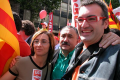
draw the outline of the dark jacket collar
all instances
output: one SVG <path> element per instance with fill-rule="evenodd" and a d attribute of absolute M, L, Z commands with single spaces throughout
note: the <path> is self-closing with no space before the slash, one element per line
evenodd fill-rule
<path fill-rule="evenodd" d="M 89 46 L 88 47 L 87 49 L 82 52 L 82 54 L 81 54 L 76 58 L 78 59 L 82 58 L 81 59 L 85 57 L 88 57 L 89 55 L 89 59 L 96 55 L 100 54 L 106 49 L 104 49 L 100 47 L 99 48 L 99 44 L 102 39 L 101 38 L 98 42 Z M 81 42 L 82 45 L 85 43 Z M 80 46 L 80 45 L 79 44 L 79 46 Z M 80 52 L 79 51 L 79 53 L 80 53 Z"/>

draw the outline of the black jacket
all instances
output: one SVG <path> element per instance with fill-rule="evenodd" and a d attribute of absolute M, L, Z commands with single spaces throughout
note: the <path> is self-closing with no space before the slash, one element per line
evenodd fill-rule
<path fill-rule="evenodd" d="M 79 72 L 78 80 L 120 80 L 120 45 L 116 45 L 114 46 L 110 45 L 108 48 L 104 49 L 99 47 L 99 41 L 98 43 L 91 45 L 77 57 L 78 56 L 74 57 L 73 61 L 71 61 L 70 65 L 71 63 L 72 67 L 70 66 L 68 66 L 68 70 L 64 76 L 63 76 L 61 80 L 71 80 L 72 76 L 73 73 L 75 68 L 80 65 L 87 59 L 88 59 L 88 62 L 81 66 Z"/>

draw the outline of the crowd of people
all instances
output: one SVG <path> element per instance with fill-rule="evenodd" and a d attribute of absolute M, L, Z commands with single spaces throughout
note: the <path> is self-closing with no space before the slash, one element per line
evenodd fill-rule
<path fill-rule="evenodd" d="M 41 24 L 44 27 L 36 32 L 35 29 L 34 25 L 31 21 L 27 20 L 21 20 L 18 14 L 14 12 L 13 13 L 14 18 L 19 38 L 20 50 L 20 56 L 22 57 L 18 57 L 14 58 L 10 65 L 11 65 L 10 69 L 1 77 L 0 76 L 0 80 L 120 80 L 120 39 L 119 35 L 120 35 L 118 30 L 110 30 L 109 27 L 108 10 L 106 4 L 101 0 L 82 0 L 80 4 L 79 13 L 78 18 L 76 18 L 76 21 L 78 25 L 77 28 L 73 26 L 66 26 L 61 29 L 60 35 L 60 39 L 57 38 L 54 34 L 50 32 L 46 29 L 47 23 L 45 22 Z"/>

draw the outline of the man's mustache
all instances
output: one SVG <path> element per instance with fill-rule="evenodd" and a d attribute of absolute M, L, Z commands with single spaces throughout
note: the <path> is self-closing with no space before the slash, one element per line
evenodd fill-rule
<path fill-rule="evenodd" d="M 62 45 L 69 45 L 69 46 L 71 45 L 67 42 L 62 42 Z"/>

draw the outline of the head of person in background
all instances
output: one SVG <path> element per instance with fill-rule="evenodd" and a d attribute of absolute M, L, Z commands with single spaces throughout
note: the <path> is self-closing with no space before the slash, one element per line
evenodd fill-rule
<path fill-rule="evenodd" d="M 55 42 L 55 50 L 59 49 L 59 38 L 56 36 L 54 36 Z"/>
<path fill-rule="evenodd" d="M 49 63 L 51 61 L 54 53 L 54 49 L 55 45 L 54 41 L 54 37 L 53 33 L 52 33 L 48 31 L 47 31 L 40 30 L 38 31 L 34 34 L 30 45 L 31 49 L 31 55 L 34 56 L 46 56 L 46 59 Z"/>
<path fill-rule="evenodd" d="M 19 32 L 22 28 L 22 22 L 20 16 L 19 18 L 19 14 L 13 11 L 12 11 L 15 23 L 17 32 Z"/>
<path fill-rule="evenodd" d="M 30 45 L 31 41 L 31 39 L 36 30 L 35 31 L 35 26 L 34 25 L 31 21 L 27 20 L 22 20 L 22 30 L 20 32 L 21 35 L 24 40 Z"/>
<path fill-rule="evenodd" d="M 41 22 L 42 28 L 42 30 L 48 31 L 47 28 L 48 25 L 47 22 L 43 22 L 42 24 Z"/>
<path fill-rule="evenodd" d="M 79 37 L 78 32 L 76 28 L 77 27 L 70 26 L 66 26 L 63 28 L 62 29 L 60 33 L 60 41 L 59 42 L 62 52 L 66 54 L 63 55 L 68 55 L 73 49 L 74 51 L 75 46 L 77 45 L 79 41 Z"/>

